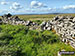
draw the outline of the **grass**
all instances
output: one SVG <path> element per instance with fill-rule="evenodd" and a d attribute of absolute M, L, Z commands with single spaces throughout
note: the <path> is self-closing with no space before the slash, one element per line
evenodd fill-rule
<path fill-rule="evenodd" d="M 1 19 L 1 15 L 0 17 Z"/>
<path fill-rule="evenodd" d="M 49 14 L 45 15 L 15 15 L 18 16 L 20 18 L 24 20 L 29 20 L 33 21 L 38 20 L 49 20 L 53 19 L 56 15 L 57 14 Z M 59 14 L 57 15 L 69 16 L 75 16 L 75 14 Z M 0 17 L 1 19 L 1 15 Z"/>
<path fill-rule="evenodd" d="M 22 19 L 27 20 L 49 20 L 53 19 L 56 15 L 57 14 L 49 14 L 47 15 L 16 15 L 18 16 Z M 59 14 L 57 15 L 69 16 L 75 16 L 75 14 Z"/>
<path fill-rule="evenodd" d="M 0 56 L 5 50 L 7 54 L 12 53 L 12 56 L 57 56 L 58 51 L 63 50 L 61 49 L 65 49 L 67 51 L 75 51 L 75 49 L 74 49 L 69 45 L 67 45 L 63 43 L 59 40 L 59 36 L 56 34 L 54 33 L 56 32 L 48 31 L 43 31 L 33 30 L 29 30 L 28 27 L 21 25 L 0 25 L 0 33 L 1 33 L 0 37 L 0 41 L 4 41 L 4 40 L 6 41 L 1 43 L 4 43 L 4 45 L 2 44 L 0 47 L 0 51 L 2 51 L 2 53 L 0 53 Z M 11 37 L 13 39 L 10 40 Z M 7 40 L 8 38 L 9 42 Z M 75 56 L 75 55 L 71 55 L 74 56 Z M 64 56 L 66 56 L 65 54 Z M 9 37 L 10 35 L 10 38 Z"/>
<path fill-rule="evenodd" d="M 3 45 L 0 44 L 0 56 L 1 56 L 2 53 L 6 51 L 7 54 L 12 53 L 12 56 L 57 56 L 57 52 L 63 49 L 65 49 L 67 51 L 75 51 L 75 49 L 74 49 L 69 45 L 67 45 L 63 43 L 59 40 L 59 36 L 55 34 L 55 33 L 54 29 L 53 31 L 43 31 L 33 30 L 29 30 L 28 27 L 27 27 L 23 25 L 0 25 L 0 34 L 1 32 L 0 39 L 1 37 L 0 41 L 3 41 L 1 43 L 4 43 L 4 45 L 2 44 Z M 36 22 L 40 23 L 39 24 L 43 21 L 45 20 L 49 20 L 53 19 L 56 15 L 50 14 L 52 15 L 18 15 L 19 17 L 20 18 L 24 20 L 30 20 Z M 71 16 L 75 16 L 75 14 L 60 14 L 58 15 Z M 75 56 L 75 55 L 61 55 L 64 56 Z"/>
<path fill-rule="evenodd" d="M 25 20 L 50 20 L 55 16 L 57 16 L 52 14 L 50 15 L 18 15 L 19 17 Z"/>

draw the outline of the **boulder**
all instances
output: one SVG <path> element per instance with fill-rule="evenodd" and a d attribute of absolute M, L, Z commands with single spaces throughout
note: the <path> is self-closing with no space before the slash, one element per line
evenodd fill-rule
<path fill-rule="evenodd" d="M 75 16 L 73 19 L 73 22 L 75 22 Z"/>
<path fill-rule="evenodd" d="M 54 19 L 55 21 L 59 19 L 59 17 L 57 15 Z"/>
<path fill-rule="evenodd" d="M 12 20 L 19 21 L 20 21 L 19 17 L 18 16 L 14 16 L 13 15 Z"/>
<path fill-rule="evenodd" d="M 44 21 L 39 25 L 41 26 L 45 26 L 46 25 L 46 21 Z"/>
<path fill-rule="evenodd" d="M 51 27 L 47 27 L 47 30 L 52 30 L 52 28 Z"/>
<path fill-rule="evenodd" d="M 25 23 L 26 26 L 30 26 L 32 22 L 30 21 L 26 21 L 26 25 Z"/>
<path fill-rule="evenodd" d="M 5 14 L 1 17 L 3 18 L 7 18 L 13 16 L 9 13 L 7 14 Z"/>

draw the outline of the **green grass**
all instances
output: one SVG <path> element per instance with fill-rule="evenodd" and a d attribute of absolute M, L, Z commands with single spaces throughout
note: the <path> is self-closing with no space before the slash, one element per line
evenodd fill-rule
<path fill-rule="evenodd" d="M 55 15 L 50 14 L 52 15 L 18 15 L 19 17 L 25 20 L 51 20 Z"/>
<path fill-rule="evenodd" d="M 16 16 L 20 16 L 18 17 L 24 20 L 29 20 L 33 21 L 38 20 L 49 20 L 53 19 L 56 15 L 57 14 L 50 14 L 46 15 L 18 15 Z M 57 15 L 69 16 L 75 16 L 75 14 L 59 14 Z M 0 17 L 1 19 L 1 15 Z"/>
<path fill-rule="evenodd" d="M 31 21 L 36 20 L 49 20 L 53 19 L 56 15 L 57 14 L 51 14 L 47 15 L 16 15 L 18 16 L 22 19 L 27 20 L 33 20 Z M 75 16 L 75 14 L 59 14 L 57 15 L 69 16 Z"/>
<path fill-rule="evenodd" d="M 75 51 L 75 49 L 74 49 L 69 45 L 67 45 L 61 42 L 60 39 L 60 38 L 55 32 L 51 31 L 43 31 L 33 30 L 29 30 L 29 27 L 22 25 L 12 25 L 6 24 L 8 25 L 3 24 L 1 25 L 0 26 L 0 56 L 4 54 L 8 56 L 10 54 L 12 56 L 57 56 L 57 52 L 63 49 L 65 49 L 67 51 Z M 24 20 L 30 20 L 34 22 L 37 22 L 39 25 L 42 21 L 47 20 L 51 20 L 52 19 L 57 15 L 51 15 L 53 14 L 49 15 L 18 15 L 19 17 L 20 18 Z M 59 15 L 70 16 L 75 16 L 75 14 L 61 14 Z M 68 55 L 62 55 L 65 56 L 70 56 Z M 69 55 L 71 56 L 75 56 L 75 55 Z"/>
<path fill-rule="evenodd" d="M 28 27 L 21 25 L 0 25 L 0 33 L 1 33 L 0 37 L 0 41 L 2 41 L 0 44 L 0 55 L 3 55 L 5 51 L 7 56 L 9 54 L 12 56 L 57 56 L 57 52 L 63 49 L 65 49 L 67 51 L 75 51 L 75 49 L 73 49 L 70 45 L 66 45 L 60 41 L 59 36 L 53 32 L 51 31 L 43 31 L 33 30 L 29 30 Z M 4 41 L 6 42 L 3 42 Z M 2 43 L 4 44 L 1 44 Z"/>

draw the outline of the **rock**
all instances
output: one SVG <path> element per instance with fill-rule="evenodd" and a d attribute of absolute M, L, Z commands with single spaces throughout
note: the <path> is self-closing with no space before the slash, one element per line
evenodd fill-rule
<path fill-rule="evenodd" d="M 73 19 L 73 22 L 75 22 L 75 16 Z"/>
<path fill-rule="evenodd" d="M 19 21 L 21 20 L 17 17 L 19 16 L 15 16 L 11 18 L 13 19 L 11 20 Z"/>
<path fill-rule="evenodd" d="M 25 23 L 26 26 L 30 26 L 31 22 L 32 21 L 26 21 L 26 25 Z"/>
<path fill-rule="evenodd" d="M 44 30 L 45 30 L 48 28 L 46 27 L 41 28 Z"/>
<path fill-rule="evenodd" d="M 7 14 L 5 14 L 1 17 L 3 18 L 7 17 L 6 18 L 13 16 L 9 13 Z"/>
<path fill-rule="evenodd" d="M 46 25 L 46 21 L 44 21 L 39 25 L 41 26 L 45 26 Z"/>
<path fill-rule="evenodd" d="M 48 26 L 47 30 L 51 30 L 53 28 L 49 27 Z"/>
<path fill-rule="evenodd" d="M 37 25 L 38 27 L 38 24 L 34 22 L 32 22 L 33 27 L 34 26 Z"/>
<path fill-rule="evenodd" d="M 46 26 L 46 27 L 50 26 L 50 25 L 47 21 Z"/>
<path fill-rule="evenodd" d="M 57 15 L 54 19 L 55 21 L 59 19 L 59 17 Z"/>
<path fill-rule="evenodd" d="M 55 19 L 52 20 L 54 23 L 52 23 L 53 25 L 52 26 L 54 26 L 54 30 L 56 30 L 56 33 L 58 33 L 61 37 L 65 37 L 62 39 L 63 42 L 67 43 L 67 41 L 69 41 L 68 39 L 72 38 L 72 40 L 74 40 L 72 37 L 75 37 L 74 35 L 75 35 L 75 31 L 74 30 L 75 30 L 75 27 L 74 26 L 75 26 L 75 23 L 74 23 L 75 22 L 75 18 L 74 17 L 70 17 L 70 16 L 66 17 L 63 18 L 63 17 L 59 17 L 59 20 L 58 17 L 55 17 Z M 60 34 L 61 34 L 61 35 Z M 67 39 L 68 38 L 68 39 Z M 71 41 L 70 41 L 71 42 Z M 75 43 L 75 42 L 74 43 Z"/>
<path fill-rule="evenodd" d="M 69 16 L 59 16 L 53 17 L 55 18 L 50 21 L 44 21 L 39 25 L 36 23 L 28 20 L 28 21 L 21 20 L 18 16 L 13 16 L 10 14 L 6 14 L 2 16 L 2 20 L 0 20 L 0 23 L 3 23 L 1 22 L 8 24 L 16 25 L 21 24 L 21 25 L 30 26 L 31 28 L 29 29 L 34 29 L 32 30 L 38 29 L 38 25 L 41 29 L 42 30 L 50 30 L 54 29 L 56 32 L 61 38 L 63 42 L 71 41 L 69 42 L 74 43 L 75 43 L 75 38 L 74 40 L 75 36 L 75 17 Z M 75 47 L 74 44 L 73 47 Z M 11 16 L 12 16 L 12 17 L 11 18 Z M 70 39 L 72 40 L 69 40 Z"/>
<path fill-rule="evenodd" d="M 60 51 L 58 51 L 58 56 L 61 56 Z"/>

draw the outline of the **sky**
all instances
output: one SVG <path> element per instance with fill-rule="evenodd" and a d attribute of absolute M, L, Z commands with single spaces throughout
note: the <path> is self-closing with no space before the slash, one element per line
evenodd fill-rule
<path fill-rule="evenodd" d="M 7 14 L 7 13 L 16 14 L 40 14 L 53 13 L 75 13 L 75 0 L 0 0 L 0 15 Z"/>

